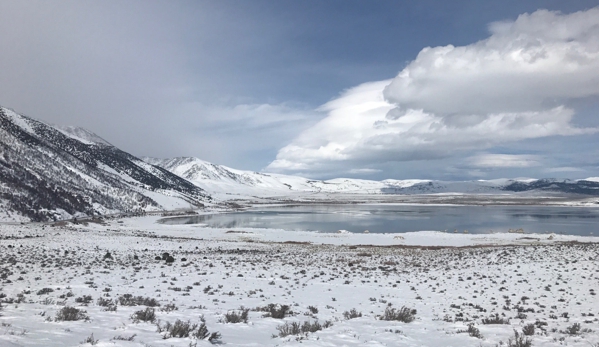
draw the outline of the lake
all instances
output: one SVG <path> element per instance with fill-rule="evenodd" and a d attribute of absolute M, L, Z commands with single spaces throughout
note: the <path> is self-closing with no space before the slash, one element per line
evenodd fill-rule
<path fill-rule="evenodd" d="M 542 206 L 450 206 L 428 205 L 366 204 L 345 204 L 343 205 L 311 205 L 255 208 L 240 212 L 167 218 L 159 221 L 165 224 L 195 224 L 218 228 L 266 228 L 290 230 L 303 230 L 325 232 L 335 232 L 339 230 L 361 233 L 367 230 L 371 233 L 399 233 L 426 230 L 437 230 L 463 233 L 465 229 L 470 233 L 508 232 L 509 229 L 522 229 L 527 233 L 559 233 L 575 235 L 599 235 L 599 209 L 582 207 Z"/>

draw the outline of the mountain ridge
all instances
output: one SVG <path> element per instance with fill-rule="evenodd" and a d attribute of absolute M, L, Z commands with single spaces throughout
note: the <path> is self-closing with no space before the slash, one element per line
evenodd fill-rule
<path fill-rule="evenodd" d="M 202 189 L 162 168 L 153 166 L 115 147 L 91 132 L 85 131 L 86 140 L 81 138 L 83 132 L 79 131 L 78 135 L 22 115 L 0 106 L 0 177 L 2 184 L 0 188 L 0 217 L 5 220 L 19 220 L 18 215 L 37 221 L 54 220 L 86 215 L 157 210 L 198 207 L 212 198 Z M 93 137 L 96 141 L 89 141 Z"/>
<path fill-rule="evenodd" d="M 416 179 L 408 179 L 404 180 L 388 179 L 380 181 L 346 178 L 338 178 L 327 180 L 317 180 L 296 176 L 239 170 L 211 163 L 192 157 L 181 157 L 162 159 L 144 157 L 143 160 L 168 170 L 213 193 L 229 193 L 233 190 L 243 194 L 255 196 L 265 196 L 283 194 L 290 192 L 321 193 L 391 194 L 424 194 L 457 193 L 473 194 L 514 193 L 536 191 L 590 195 L 599 195 L 599 179 L 593 178 L 579 180 L 539 179 L 527 178 L 460 181 L 447 181 Z"/>

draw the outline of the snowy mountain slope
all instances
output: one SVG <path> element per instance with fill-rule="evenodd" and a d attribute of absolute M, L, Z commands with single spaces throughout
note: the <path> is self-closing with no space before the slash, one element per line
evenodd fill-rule
<path fill-rule="evenodd" d="M 573 181 L 568 180 L 536 179 L 509 179 L 465 181 L 401 180 L 394 180 L 390 179 L 381 181 L 341 178 L 322 181 L 295 176 L 262 173 L 238 170 L 210 163 L 196 158 L 183 157 L 168 159 L 144 158 L 147 162 L 165 169 L 190 181 L 209 192 L 216 193 L 262 196 L 285 195 L 295 192 L 314 193 L 392 194 L 428 194 L 451 193 L 476 194 L 503 194 L 530 191 L 541 191 L 595 195 L 599 195 L 599 182 L 593 179 Z"/>
<path fill-rule="evenodd" d="M 163 168 L 190 181 L 209 192 L 218 193 L 234 193 L 254 195 L 271 194 L 283 194 L 295 191 L 308 192 L 317 192 L 320 190 L 312 184 L 310 180 L 300 177 L 271 174 L 267 174 L 255 172 L 238 170 L 219 165 L 214 164 L 195 158 L 183 157 L 168 159 L 146 158 L 144 160 L 149 163 Z"/>
<path fill-rule="evenodd" d="M 591 178 L 587 179 L 575 180 L 542 179 L 536 180 L 529 182 L 512 182 L 503 189 L 516 192 L 524 191 L 537 190 L 561 192 L 566 193 L 590 195 L 599 195 L 599 182 L 595 181 Z"/>
<path fill-rule="evenodd" d="M 60 131 L 65 134 L 65 135 L 78 140 L 81 142 L 88 144 L 94 144 L 112 146 L 109 142 L 97 135 L 91 132 L 86 129 L 79 127 L 71 126 L 53 125 L 51 126 Z"/>
<path fill-rule="evenodd" d="M 57 128 L 36 120 L 18 114 L 11 110 L 0 107 L 0 217 L 4 220 L 19 220 L 18 215 L 37 221 L 67 218 L 79 215 L 84 215 L 183 208 L 198 206 L 211 198 L 206 192 L 184 179 L 164 169 L 153 166 L 113 146 L 93 133 L 80 128 Z"/>

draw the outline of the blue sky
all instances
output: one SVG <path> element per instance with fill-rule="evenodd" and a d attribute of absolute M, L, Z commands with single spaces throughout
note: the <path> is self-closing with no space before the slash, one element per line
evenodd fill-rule
<path fill-rule="evenodd" d="M 321 178 L 339 177 L 384 178 L 485 179 L 504 177 L 599 177 L 598 93 L 599 71 L 593 63 L 580 58 L 597 53 L 599 35 L 592 11 L 599 1 L 160 1 L 0 1 L 0 104 L 46 122 L 85 127 L 134 155 L 159 157 L 192 156 L 239 169 L 272 171 Z M 534 73 L 514 64 L 533 53 L 539 54 Z M 504 52 L 506 56 L 486 65 L 479 62 L 493 58 L 492 52 Z M 561 54 L 576 49 L 580 57 Z M 570 33 L 562 38 L 558 31 Z"/>

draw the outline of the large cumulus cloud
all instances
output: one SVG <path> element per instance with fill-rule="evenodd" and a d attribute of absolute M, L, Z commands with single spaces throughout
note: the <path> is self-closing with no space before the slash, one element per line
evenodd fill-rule
<path fill-rule="evenodd" d="M 385 89 L 384 94 L 387 99 L 405 109 L 420 109 L 438 114 L 478 114 L 540 110 L 558 105 L 566 99 L 586 97 L 599 94 L 599 7 L 587 11 L 565 15 L 544 10 L 522 15 L 514 22 L 493 23 L 489 26 L 492 34 L 488 39 L 463 47 L 448 46 L 423 49 L 413 61 Z"/>
<path fill-rule="evenodd" d="M 277 158 L 266 169 L 270 171 L 289 172 L 347 172 L 358 169 L 372 169 L 378 164 L 386 162 L 437 159 L 477 152 L 507 143 L 559 135 L 568 136 L 596 133 L 598 129 L 576 127 L 572 121 L 576 111 L 571 105 L 572 100 L 599 96 L 599 7 L 590 10 L 569 14 L 542 10 L 519 16 L 514 22 L 502 22 L 489 24 L 490 36 L 486 39 L 466 46 L 456 47 L 451 45 L 424 49 L 392 80 L 367 83 L 347 90 L 339 97 L 322 106 L 321 110 L 329 113 L 327 117 L 301 134 L 278 152 Z M 505 167 L 508 163 L 494 160 L 485 162 Z"/>

